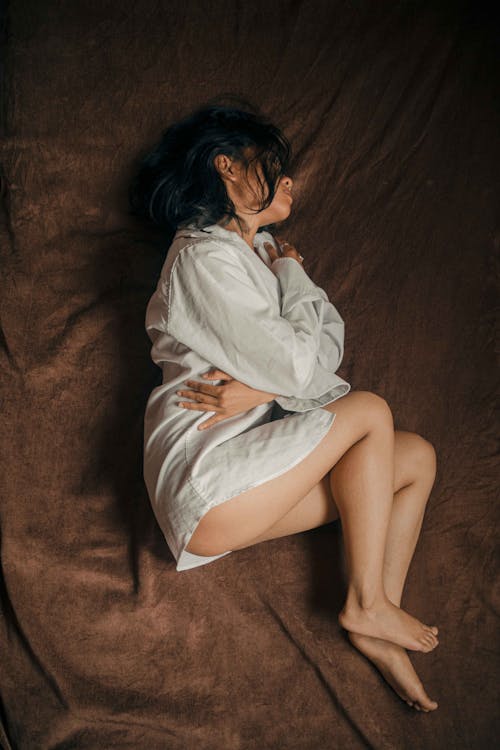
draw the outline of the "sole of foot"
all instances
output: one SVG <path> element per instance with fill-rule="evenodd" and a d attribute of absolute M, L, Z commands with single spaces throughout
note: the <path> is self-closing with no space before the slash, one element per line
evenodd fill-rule
<path fill-rule="evenodd" d="M 430 712 L 438 709 L 438 703 L 429 698 L 420 679 L 415 671 L 406 651 L 401 647 L 384 640 L 356 634 L 348 633 L 348 637 L 353 646 L 372 662 L 386 681 L 403 701 L 409 706 L 420 712 Z"/>

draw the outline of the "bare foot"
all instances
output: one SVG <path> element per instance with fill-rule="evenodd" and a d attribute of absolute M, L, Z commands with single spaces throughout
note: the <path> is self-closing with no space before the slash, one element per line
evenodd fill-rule
<path fill-rule="evenodd" d="M 349 597 L 339 616 L 339 622 L 341 626 L 350 632 L 382 639 L 410 650 L 428 652 L 435 648 L 438 644 L 437 634 L 438 630 L 435 626 L 427 626 L 395 605 L 387 598 L 377 601 L 372 607 L 362 608 L 353 597 Z"/>
<path fill-rule="evenodd" d="M 438 706 L 437 702 L 430 699 L 413 667 L 405 650 L 401 647 L 384 640 L 348 632 L 348 637 L 353 645 L 370 660 L 374 663 L 388 683 L 405 702 L 417 710 L 427 712 L 435 710 Z"/>

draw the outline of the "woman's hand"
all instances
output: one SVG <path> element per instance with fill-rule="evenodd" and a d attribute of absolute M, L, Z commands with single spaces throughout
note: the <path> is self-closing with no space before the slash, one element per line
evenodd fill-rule
<path fill-rule="evenodd" d="M 274 236 L 277 242 L 281 251 L 281 256 L 274 246 L 269 242 L 265 242 L 264 245 L 271 259 L 271 263 L 275 260 L 281 257 L 289 257 L 293 258 L 302 265 L 304 259 L 302 255 L 298 252 L 294 246 L 289 243 L 280 236 Z"/>
<path fill-rule="evenodd" d="M 193 401 L 183 402 L 178 402 L 177 405 L 189 409 L 204 411 L 213 411 L 218 412 L 198 426 L 199 430 L 204 429 L 237 414 L 247 411 L 259 405 L 270 402 L 278 395 L 258 390 L 244 384 L 220 370 L 215 369 L 203 374 L 202 377 L 208 380 L 224 380 L 228 382 L 221 385 L 214 385 L 191 380 L 186 381 L 186 385 L 190 386 L 191 390 L 182 390 L 175 392 L 179 395 L 193 399 Z"/>

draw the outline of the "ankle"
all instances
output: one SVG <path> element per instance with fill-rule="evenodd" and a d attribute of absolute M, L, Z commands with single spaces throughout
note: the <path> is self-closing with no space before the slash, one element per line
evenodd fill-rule
<path fill-rule="evenodd" d="M 384 603 L 387 597 L 385 595 L 383 589 L 369 588 L 361 586 L 356 586 L 355 584 L 351 584 L 348 590 L 345 607 L 346 609 L 369 610 L 376 608 L 379 604 Z"/>

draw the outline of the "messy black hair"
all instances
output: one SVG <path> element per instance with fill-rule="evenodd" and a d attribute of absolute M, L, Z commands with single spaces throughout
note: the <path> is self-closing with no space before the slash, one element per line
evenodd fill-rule
<path fill-rule="evenodd" d="M 240 219 L 214 164 L 214 158 L 221 153 L 243 164 L 247 174 L 253 162 L 257 160 L 262 168 L 263 182 L 256 172 L 260 192 L 258 214 L 270 205 L 274 197 L 280 177 L 288 171 L 291 155 L 291 146 L 281 130 L 245 99 L 244 108 L 208 102 L 165 129 L 158 143 L 142 159 L 130 185 L 128 194 L 131 213 L 171 233 L 190 224 L 202 228 L 224 220 L 224 224 L 229 223 L 233 217 L 241 228 Z"/>

